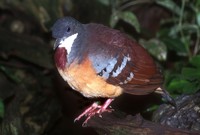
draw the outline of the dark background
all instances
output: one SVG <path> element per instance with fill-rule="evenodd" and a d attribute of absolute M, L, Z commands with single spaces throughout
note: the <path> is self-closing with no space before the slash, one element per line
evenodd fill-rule
<path fill-rule="evenodd" d="M 21 134 L 32 135 L 36 134 L 41 135 L 82 134 L 96 134 L 95 130 L 88 128 L 84 128 L 81 126 L 83 119 L 75 123 L 72 121 L 89 105 L 93 102 L 99 100 L 103 101 L 106 99 L 88 99 L 71 89 L 62 79 L 59 75 L 54 65 L 53 58 L 53 46 L 54 40 L 51 36 L 51 27 L 56 20 L 64 16 L 71 16 L 83 23 L 88 23 L 92 22 L 99 23 L 118 29 L 126 33 L 136 40 L 146 48 L 161 68 L 165 77 L 164 85 L 167 91 L 174 97 L 184 94 L 194 94 L 200 89 L 200 57 L 199 53 L 200 47 L 200 0 L 193 1 L 185 0 L 176 1 L 172 0 L 165 1 L 159 0 L 89 0 L 9 0 L 0 0 L 0 115 L 1 119 L 0 134 L 9 135 L 16 133 Z M 115 99 L 112 105 L 113 108 L 124 112 L 133 115 L 141 113 L 144 118 L 151 120 L 152 114 L 160 104 L 164 103 L 160 95 L 152 94 L 144 96 L 136 96 L 125 94 Z"/>

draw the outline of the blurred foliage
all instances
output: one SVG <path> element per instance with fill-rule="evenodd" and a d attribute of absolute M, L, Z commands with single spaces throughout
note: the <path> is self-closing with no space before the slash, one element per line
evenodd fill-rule
<path fill-rule="evenodd" d="M 54 21 L 59 17 L 63 16 L 62 9 L 63 5 L 66 5 L 66 9 L 67 8 L 71 9 L 71 1 L 69 0 L 1 0 L 0 3 L 0 7 L 3 9 L 7 9 L 15 11 L 15 10 L 24 13 L 32 18 L 34 18 L 33 20 L 37 21 L 42 27 L 45 31 L 49 30 L 53 22 Z"/>
<path fill-rule="evenodd" d="M 121 19 L 126 22 L 130 24 L 135 27 L 136 31 L 139 32 L 140 32 L 140 28 L 139 23 L 136 17 L 132 12 L 126 11 L 120 12 L 122 11 L 114 11 L 111 17 L 110 24 L 111 27 L 114 27 L 119 20 Z"/>
<path fill-rule="evenodd" d="M 157 1 L 157 5 L 158 4 L 164 7 L 172 13 L 173 17 L 162 21 L 162 29 L 158 33 L 157 37 L 167 46 L 168 52 L 172 51 L 176 54 L 172 57 L 181 57 L 176 61 L 174 63 L 174 68 L 167 71 L 166 74 L 166 89 L 173 94 L 193 94 L 200 89 L 200 70 L 199 66 L 200 60 L 199 54 L 200 50 L 200 26 L 198 20 L 200 12 L 200 1 L 198 0 L 196 1 L 182 0 L 178 3 L 176 3 L 171 0 L 161 1 Z"/>
<path fill-rule="evenodd" d="M 185 63 L 181 63 L 179 62 L 175 63 L 176 65 L 175 70 L 178 70 L 178 72 L 172 71 L 171 72 L 169 71 L 166 72 L 166 86 L 167 90 L 168 90 L 173 94 L 178 94 L 176 95 L 185 94 L 193 94 L 198 91 L 199 91 L 200 87 L 200 69 L 199 65 L 200 61 L 200 55 L 195 55 L 197 56 L 192 56 L 188 63 L 186 60 Z"/>
<path fill-rule="evenodd" d="M 143 45 L 162 67 L 165 75 L 165 88 L 174 96 L 182 94 L 193 94 L 200 90 L 200 0 L 193 1 L 187 0 L 107 0 L 35 0 L 0 0 L 0 43 L 1 41 L 0 50 L 0 117 L 3 117 L 6 113 L 4 115 L 4 101 L 15 94 L 15 87 L 18 91 L 22 87 L 27 89 L 27 91 L 33 91 L 37 89 L 43 90 L 44 89 L 53 89 L 52 70 L 55 70 L 52 58 L 53 53 L 52 48 L 53 41 L 50 30 L 52 25 L 56 19 L 65 16 L 72 16 L 84 23 L 94 22 L 98 23 L 102 23 L 116 29 L 119 29 L 124 32 L 135 38 L 139 43 Z M 153 25 L 147 25 L 149 29 L 155 29 L 155 33 L 151 33 L 145 28 L 144 24 L 153 24 Z M 154 18 L 159 11 L 161 15 L 157 18 Z M 155 106 L 148 111 L 154 110 Z M 154 25 L 159 25 L 158 27 L 152 26 Z M 144 35 L 148 32 L 148 36 Z M 165 16 L 162 14 L 168 14 Z"/>
<path fill-rule="evenodd" d="M 171 14 L 171 18 L 162 19 L 160 28 L 155 37 L 146 41 L 144 39 L 140 39 L 140 43 L 144 45 L 145 48 L 149 50 L 152 55 L 159 60 L 164 61 L 166 67 L 165 72 L 165 87 L 173 96 L 183 94 L 193 94 L 200 89 L 200 75 L 199 77 L 200 70 L 199 65 L 200 61 L 199 57 L 200 45 L 200 27 L 199 23 L 200 5 L 200 0 L 195 1 L 183 0 L 179 1 L 179 2 L 171 0 L 156 0 L 155 3 L 161 6 L 167 10 Z M 170 65 L 170 67 L 167 66 Z"/>
<path fill-rule="evenodd" d="M 0 117 L 3 118 L 4 114 L 4 105 L 2 100 L 0 98 Z"/>

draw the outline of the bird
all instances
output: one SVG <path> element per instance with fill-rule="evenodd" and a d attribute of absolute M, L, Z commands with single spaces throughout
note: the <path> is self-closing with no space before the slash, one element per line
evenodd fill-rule
<path fill-rule="evenodd" d="M 57 70 L 61 76 L 69 85 L 72 89 L 80 93 L 87 98 L 96 98 L 101 97 L 106 99 L 105 103 L 101 105 L 99 102 L 95 102 L 90 106 L 73 121 L 77 121 L 85 116 L 86 118 L 82 125 L 87 125 L 88 120 L 97 114 L 101 117 L 102 112 L 111 112 L 114 110 L 110 106 L 113 100 L 124 93 L 135 95 L 146 95 L 155 92 L 160 94 L 168 101 L 173 104 L 174 101 L 169 94 L 163 87 L 163 75 L 159 66 L 155 63 L 153 58 L 150 55 L 141 45 L 124 33 L 118 30 L 110 28 L 101 24 L 93 23 L 83 24 L 72 17 L 69 16 L 58 19 L 51 28 L 52 32 L 52 37 L 56 39 L 53 47 L 54 51 L 54 59 Z"/>

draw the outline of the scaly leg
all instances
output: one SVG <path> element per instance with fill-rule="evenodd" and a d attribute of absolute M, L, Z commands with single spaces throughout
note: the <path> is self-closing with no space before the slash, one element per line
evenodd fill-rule
<path fill-rule="evenodd" d="M 99 114 L 99 117 L 103 117 L 100 115 L 104 112 L 111 112 L 114 110 L 112 109 L 107 109 L 110 104 L 114 99 L 107 99 L 105 103 L 102 105 L 100 105 L 96 102 L 95 102 L 82 113 L 73 121 L 77 121 L 80 120 L 83 116 L 87 116 L 86 120 L 83 122 L 83 126 L 85 126 L 90 118 L 96 114 Z"/>

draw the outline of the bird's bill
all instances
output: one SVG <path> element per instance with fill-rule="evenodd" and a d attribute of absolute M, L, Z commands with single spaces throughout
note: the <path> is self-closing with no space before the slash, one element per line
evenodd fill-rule
<path fill-rule="evenodd" d="M 53 49 L 56 50 L 56 49 L 60 44 L 61 46 L 61 40 L 63 40 L 59 38 L 58 40 L 57 38 L 54 44 Z"/>

